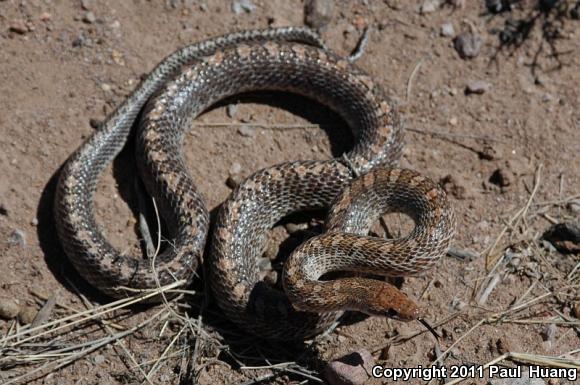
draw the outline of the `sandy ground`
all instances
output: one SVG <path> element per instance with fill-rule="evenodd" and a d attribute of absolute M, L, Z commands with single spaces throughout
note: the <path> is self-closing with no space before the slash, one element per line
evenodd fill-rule
<path fill-rule="evenodd" d="M 477 253 L 470 261 L 447 257 L 424 277 L 406 279 L 402 289 L 422 302 L 433 325 L 444 321 L 440 351 L 448 351 L 444 364 L 484 364 L 508 351 L 580 360 L 578 273 L 571 274 L 579 254 L 560 254 L 538 239 L 551 224 L 579 217 L 573 199 L 580 191 L 580 54 L 580 21 L 566 18 L 555 47 L 562 55 L 555 57 L 541 34 L 541 16 L 522 46 L 507 45 L 503 50 L 495 30 L 503 28 L 506 18 L 523 19 L 529 11 L 516 9 L 499 15 L 487 15 L 483 1 L 468 1 L 456 8 L 448 4 L 426 15 L 419 14 L 420 1 L 336 1 L 333 17 L 321 34 L 331 48 L 343 56 L 353 49 L 366 25 L 374 27 L 366 51 L 358 62 L 398 103 L 408 129 L 402 164 L 445 184 L 459 217 L 455 247 Z M 89 120 L 102 120 L 161 58 L 185 44 L 238 29 L 304 24 L 304 4 L 299 1 L 253 1 L 254 9 L 235 14 L 230 1 L 110 1 L 0 0 L 0 244 L 1 252 L 0 297 L 4 303 L 14 301 L 22 311 L 19 324 L 28 323 L 49 296 L 57 302 L 48 319 L 57 320 L 89 306 L 99 306 L 108 302 L 75 275 L 56 239 L 51 211 L 55 178 L 62 163 L 93 130 Z M 157 319 L 117 343 L 106 343 L 59 369 L 53 361 L 66 356 L 42 356 L 42 351 L 95 340 L 139 325 L 164 308 L 127 308 L 105 314 L 111 328 L 89 321 L 20 343 L 14 338 L 0 343 L 0 383 L 29 373 L 20 382 L 55 384 L 140 384 L 151 370 L 150 383 L 232 384 L 249 383 L 295 384 L 320 380 L 327 361 L 358 349 L 368 349 L 382 366 L 428 366 L 436 357 L 435 340 L 418 325 L 351 315 L 334 332 L 311 343 L 292 346 L 253 341 L 222 318 L 211 303 L 204 313 L 199 331 L 185 326 L 175 315 Z M 189 167 L 212 211 L 232 192 L 225 182 L 237 162 L 244 176 L 274 163 L 302 159 L 323 159 L 342 153 L 352 139 L 336 115 L 297 97 L 283 95 L 234 99 L 235 114 L 222 105 L 203 115 L 188 134 L 185 149 Z M 139 237 L 130 203 L 134 201 L 132 151 L 124 151 L 100 183 L 96 203 L 97 216 L 113 244 L 123 250 L 139 252 Z M 452 39 L 463 31 L 478 34 L 484 40 L 480 53 L 470 61 L 459 58 Z M 196 281 L 196 294 L 182 301 L 190 317 L 197 319 L 204 286 Z M 20 327 L 15 320 L 0 320 L 2 336 L 14 335 Z M 466 94 L 465 87 L 477 81 L 486 82 L 484 94 Z M 495 284 L 484 304 L 476 302 L 491 280 Z M 454 36 L 441 36 L 441 25 L 452 23 Z M 246 368 L 280 363 L 291 362 L 280 368 Z M 405 221 L 399 216 L 390 216 L 395 228 Z M 573 383 L 562 378 L 549 384 Z M 288 237 L 283 226 L 276 233 Z M 483 378 L 465 382 L 483 384 Z"/>

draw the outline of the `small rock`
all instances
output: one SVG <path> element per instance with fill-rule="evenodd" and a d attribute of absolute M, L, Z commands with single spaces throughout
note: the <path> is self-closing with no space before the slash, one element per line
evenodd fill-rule
<path fill-rule="evenodd" d="M 31 221 L 31 225 L 33 226 L 37 226 L 39 223 L 38 219 L 37 218 L 33 218 Z"/>
<path fill-rule="evenodd" d="M 24 34 L 30 31 L 29 26 L 24 19 L 14 19 L 10 21 L 9 26 L 9 30 L 16 33 L 20 34 Z"/>
<path fill-rule="evenodd" d="M 541 98 L 542 102 L 546 103 L 551 101 L 553 98 L 553 96 L 552 95 L 548 93 L 544 93 Z"/>
<path fill-rule="evenodd" d="M 232 3 L 231 7 L 232 11 L 236 14 L 240 14 L 243 12 L 249 13 L 253 12 L 256 8 L 256 7 L 252 2 L 251 0 L 234 0 Z"/>
<path fill-rule="evenodd" d="M 238 163 L 236 162 L 231 165 L 228 173 L 229 173 L 228 179 L 226 181 L 226 185 L 232 189 L 237 187 L 243 180 L 243 176 L 241 172 L 242 170 L 242 166 Z"/>
<path fill-rule="evenodd" d="M 578 301 L 574 303 L 571 310 L 571 313 L 576 319 L 580 319 L 580 301 Z"/>
<path fill-rule="evenodd" d="M 226 185 L 231 188 L 234 189 L 240 184 L 243 182 L 243 179 L 241 175 L 239 174 L 229 175 L 226 181 Z"/>
<path fill-rule="evenodd" d="M 112 88 L 111 85 L 110 85 L 106 83 L 102 83 L 101 85 L 101 89 L 105 92 L 107 92 L 111 91 Z"/>
<path fill-rule="evenodd" d="M 23 231 L 19 229 L 15 229 L 11 234 L 8 240 L 8 244 L 11 246 L 16 246 L 25 247 L 27 243 L 26 240 L 26 233 Z"/>
<path fill-rule="evenodd" d="M 372 373 L 372 368 L 375 364 L 375 361 L 371 354 L 367 350 L 361 349 L 361 350 L 354 352 L 332 361 L 326 366 L 324 373 L 327 380 L 331 385 L 361 385 L 365 383 L 369 380 L 369 373 Z"/>
<path fill-rule="evenodd" d="M 20 311 L 20 307 L 17 301 L 11 298 L 4 297 L 0 297 L 0 317 L 7 320 L 14 319 L 18 315 Z"/>
<path fill-rule="evenodd" d="M 359 14 L 355 15 L 352 21 L 352 25 L 358 30 L 360 31 L 367 27 L 368 27 L 369 22 L 368 21 L 365 17 Z"/>
<path fill-rule="evenodd" d="M 269 270 L 264 274 L 263 279 L 263 281 L 268 284 L 272 286 L 275 286 L 278 280 L 278 273 L 274 270 Z"/>
<path fill-rule="evenodd" d="M 94 364 L 96 365 L 100 365 L 104 363 L 105 361 L 105 356 L 100 354 L 97 354 L 93 359 Z"/>
<path fill-rule="evenodd" d="M 305 18 L 305 24 L 312 28 L 319 29 L 323 28 L 329 23 L 332 18 L 334 6 L 334 0 L 307 0 L 305 4 L 304 10 Z"/>
<path fill-rule="evenodd" d="M 279 251 L 279 247 L 276 241 L 270 240 L 267 244 L 266 248 L 264 249 L 263 256 L 271 261 L 275 260 L 277 256 Z"/>
<path fill-rule="evenodd" d="M 226 108 L 226 113 L 228 117 L 232 118 L 236 115 L 237 109 L 237 105 L 233 104 L 229 104 Z"/>
<path fill-rule="evenodd" d="M 561 252 L 570 253 L 575 253 L 580 252 L 580 220 L 572 222 L 559 223 L 552 226 L 543 234 L 543 239 L 547 240 Z"/>
<path fill-rule="evenodd" d="M 256 134 L 256 130 L 253 128 L 247 125 L 243 125 L 239 127 L 237 131 L 241 136 L 246 137 L 254 137 Z"/>
<path fill-rule="evenodd" d="M 569 211 L 574 214 L 580 214 L 580 200 L 571 200 L 573 201 L 569 201 L 566 206 Z M 1 205 L 0 208 L 0 214 L 2 214 L 2 209 Z M 3 215 L 7 215 L 5 214 L 3 214 Z"/>
<path fill-rule="evenodd" d="M 470 81 L 466 86 L 465 93 L 466 95 L 473 94 L 482 94 L 486 92 L 491 88 L 490 84 L 484 81 Z"/>
<path fill-rule="evenodd" d="M 52 15 L 51 14 L 47 12 L 43 12 L 39 17 L 39 21 L 40 20 L 44 22 L 50 21 L 52 19 Z"/>
<path fill-rule="evenodd" d="M 117 64 L 124 67 L 125 63 L 122 53 L 114 49 L 111 52 L 111 57 L 113 61 Z"/>
<path fill-rule="evenodd" d="M 541 333 L 541 334 L 543 341 L 549 341 L 553 342 L 555 340 L 555 336 L 557 331 L 557 326 L 554 324 L 547 324 L 543 329 Z"/>
<path fill-rule="evenodd" d="M 440 35 L 444 37 L 453 37 L 455 34 L 454 28 L 452 23 L 447 22 L 447 23 L 442 24 L 440 30 Z"/>
<path fill-rule="evenodd" d="M 38 312 L 35 306 L 25 305 L 20 311 L 18 315 L 19 320 L 21 324 L 26 325 L 32 323 Z"/>
<path fill-rule="evenodd" d="M 454 116 L 452 116 L 449 120 L 449 124 L 452 126 L 456 126 L 458 123 L 458 118 Z"/>
<path fill-rule="evenodd" d="M 299 224 L 291 223 L 287 223 L 285 226 L 285 228 L 288 233 L 289 234 L 293 234 L 297 232 L 305 230 L 308 228 L 308 224 L 306 223 L 297 223 Z"/>
<path fill-rule="evenodd" d="M 479 54 L 483 44 L 483 40 L 481 36 L 477 34 L 468 32 L 464 32 L 455 38 L 454 42 L 454 46 L 461 58 L 466 59 L 470 59 L 475 57 Z"/>
<path fill-rule="evenodd" d="M 482 150 L 478 152 L 479 158 L 485 160 L 490 160 L 499 159 L 498 154 L 495 148 L 489 144 L 485 144 L 482 149 Z"/>
<path fill-rule="evenodd" d="M 242 167 L 240 163 L 236 162 L 231 165 L 229 170 L 228 171 L 230 175 L 234 174 L 238 174 L 241 173 L 242 169 Z"/>
<path fill-rule="evenodd" d="M 81 7 L 82 9 L 87 11 L 90 10 L 93 5 L 93 0 L 81 0 Z"/>
<path fill-rule="evenodd" d="M 489 181 L 490 182 L 498 186 L 503 188 L 508 186 L 512 184 L 511 178 L 507 172 L 503 169 L 498 168 L 494 171 L 492 175 L 490 176 Z"/>
<path fill-rule="evenodd" d="M 544 239 L 543 239 L 541 240 L 540 241 L 540 245 L 546 250 L 550 252 L 555 252 L 557 249 L 548 241 Z"/>
<path fill-rule="evenodd" d="M 93 12 L 89 11 L 83 15 L 83 22 L 90 24 L 94 23 L 96 21 L 96 17 Z"/>
<path fill-rule="evenodd" d="M 421 6 L 420 7 L 419 11 L 422 15 L 434 12 L 438 9 L 439 9 L 442 3 L 441 0 L 425 0 Z"/>

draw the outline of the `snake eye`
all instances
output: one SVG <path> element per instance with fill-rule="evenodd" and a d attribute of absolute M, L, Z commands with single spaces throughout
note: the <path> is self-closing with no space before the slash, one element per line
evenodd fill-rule
<path fill-rule="evenodd" d="M 390 308 L 390 309 L 387 310 L 386 315 L 387 317 L 394 318 L 398 318 L 399 314 L 395 309 Z"/>

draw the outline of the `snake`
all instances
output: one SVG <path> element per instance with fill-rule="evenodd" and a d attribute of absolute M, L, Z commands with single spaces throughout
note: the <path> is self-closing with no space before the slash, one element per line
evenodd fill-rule
<path fill-rule="evenodd" d="M 205 266 L 214 300 L 227 317 L 244 330 L 267 339 L 290 340 L 310 337 L 328 328 L 346 309 L 408 321 L 419 317 L 421 313 L 415 302 L 400 290 L 386 282 L 361 275 L 366 273 L 401 276 L 418 275 L 434 265 L 447 249 L 455 230 L 454 212 L 443 190 L 434 182 L 413 171 L 396 167 L 403 145 L 403 125 L 395 105 L 372 78 L 348 60 L 329 50 L 317 33 L 305 27 L 286 27 L 236 32 L 208 39 L 179 49 L 162 60 L 64 163 L 57 183 L 54 208 L 56 231 L 66 254 L 79 275 L 109 297 L 120 298 L 181 280 L 190 283 L 201 265 Z M 255 91 L 290 92 L 336 111 L 353 132 L 353 149 L 335 159 L 286 162 L 257 171 L 241 182 L 221 206 L 210 235 L 209 213 L 203 198 L 185 165 L 182 150 L 185 133 L 197 116 L 228 97 Z M 128 256 L 111 246 L 94 215 L 94 195 L 101 175 L 133 137 L 137 169 L 148 194 L 155 200 L 169 245 L 153 257 Z M 259 261 L 273 226 L 290 213 L 323 208 L 329 211 L 325 234 L 309 239 L 287 259 L 282 276 L 284 292 L 264 282 L 260 277 Z M 403 212 L 415 220 L 415 228 L 408 236 L 393 240 L 367 236 L 369 227 L 382 213 L 392 211 Z M 334 270 L 356 274 L 325 281 L 325 274 Z M 203 253 L 210 238 L 208 253 Z M 150 301 L 161 301 L 158 295 Z"/>

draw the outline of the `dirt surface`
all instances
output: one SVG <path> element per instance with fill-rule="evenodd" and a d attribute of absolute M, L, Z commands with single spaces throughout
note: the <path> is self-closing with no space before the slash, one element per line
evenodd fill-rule
<path fill-rule="evenodd" d="M 447 353 L 444 364 L 483 364 L 509 351 L 579 360 L 579 298 L 578 254 L 562 254 L 539 238 L 551 224 L 578 218 L 580 183 L 580 22 L 567 17 L 555 45 L 559 56 L 550 55 L 550 45 L 541 34 L 542 15 L 520 47 L 509 43 L 501 50 L 499 36 L 492 31 L 502 29 L 507 18 L 525 18 L 531 1 L 507 13 L 488 15 L 483 1 L 457 2 L 420 14 L 421 1 L 336 1 L 332 18 L 321 34 L 330 47 L 341 55 L 349 55 L 367 25 L 373 26 L 367 48 L 357 64 L 375 78 L 398 104 L 408 129 L 402 164 L 445 184 L 459 217 L 455 248 L 476 252 L 473 259 L 446 258 L 423 277 L 405 279 L 403 289 L 427 307 L 427 316 L 442 335 L 440 350 Z M 56 239 L 51 209 L 56 175 L 67 158 L 93 130 L 89 120 L 102 120 L 158 61 L 177 48 L 208 37 L 248 28 L 304 24 L 304 4 L 298 1 L 253 1 L 249 11 L 234 12 L 230 1 L 100 1 L 0 0 L 0 245 L 1 251 L 0 306 L 12 303 L 20 319 L 0 320 L 2 336 L 14 335 L 51 296 L 57 302 L 44 323 L 108 302 L 75 275 Z M 187 383 L 212 384 L 262 383 L 293 384 L 320 381 L 326 362 L 358 349 L 368 349 L 380 365 L 392 367 L 428 366 L 436 357 L 435 339 L 418 324 L 349 316 L 334 331 L 313 341 L 294 345 L 259 342 L 228 323 L 210 301 L 199 323 L 199 307 L 205 294 L 200 279 L 178 309 L 196 321 L 190 329 L 176 314 L 155 318 L 162 307 L 120 309 L 95 321 L 89 321 L 20 343 L 15 339 L 0 342 L 0 384 L 24 375 L 18 382 L 53 384 L 141 384 L 149 371 L 151 383 Z M 319 159 L 340 155 L 353 139 L 335 114 L 298 97 L 274 93 L 230 100 L 236 110 L 221 105 L 200 117 L 188 135 L 185 148 L 188 165 L 212 212 L 232 192 L 226 183 L 232 168 L 245 176 L 261 168 L 288 160 Z M 111 242 L 124 251 L 140 253 L 134 208 L 134 167 L 131 150 L 124 151 L 100 183 L 96 201 L 97 216 Z M 465 31 L 479 35 L 484 43 L 473 59 L 461 59 L 452 39 Z M 85 342 L 93 347 L 59 369 L 55 360 L 72 357 L 67 350 L 52 357 L 41 353 Z M 118 342 L 95 344 L 99 339 L 134 327 L 149 319 L 153 321 Z M 452 36 L 442 36 L 440 27 L 448 22 L 454 26 Z M 280 240 L 289 236 L 282 225 L 274 231 Z M 403 220 L 398 216 L 390 216 L 395 229 Z M 486 301 L 480 299 L 486 287 L 491 290 Z M 561 379 L 549 384 L 580 383 Z M 467 382 L 484 384 L 483 378 Z"/>

